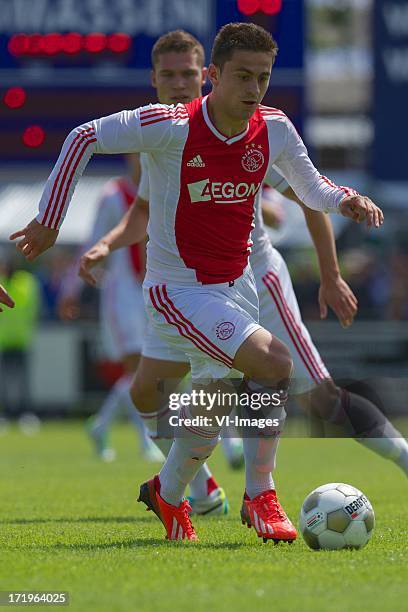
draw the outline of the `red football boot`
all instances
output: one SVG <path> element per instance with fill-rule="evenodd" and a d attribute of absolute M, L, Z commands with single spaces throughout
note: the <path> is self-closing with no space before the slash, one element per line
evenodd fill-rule
<path fill-rule="evenodd" d="M 276 544 L 281 541 L 291 543 L 297 538 L 297 533 L 295 528 L 285 513 L 277 498 L 275 490 L 269 490 L 258 495 L 251 500 L 245 492 L 241 509 L 241 517 L 242 523 L 248 527 L 254 527 L 259 537 L 262 537 L 264 542 L 272 538 Z"/>
<path fill-rule="evenodd" d="M 187 500 L 183 500 L 178 508 L 166 502 L 160 495 L 160 481 L 157 475 L 154 478 L 146 482 L 141 485 L 139 497 L 137 501 L 145 503 L 148 511 L 153 511 L 163 524 L 166 530 L 168 540 L 181 540 L 186 539 L 194 541 L 198 539 L 191 521 L 189 514 L 191 508 Z"/>

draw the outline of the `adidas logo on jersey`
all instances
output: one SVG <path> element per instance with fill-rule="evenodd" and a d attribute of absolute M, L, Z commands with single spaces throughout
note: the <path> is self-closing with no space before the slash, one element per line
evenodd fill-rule
<path fill-rule="evenodd" d="M 194 167 L 198 168 L 199 167 L 205 167 L 205 164 L 202 159 L 200 155 L 197 155 L 189 161 L 187 162 L 187 166 L 190 167 Z"/>

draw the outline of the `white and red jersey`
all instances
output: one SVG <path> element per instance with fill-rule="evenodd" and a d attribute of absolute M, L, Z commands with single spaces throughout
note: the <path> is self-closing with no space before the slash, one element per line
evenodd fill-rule
<path fill-rule="evenodd" d="M 275 189 L 280 192 L 284 192 L 288 187 L 287 181 L 275 170 L 271 170 L 268 179 L 268 185 L 264 184 L 258 192 L 256 196 L 254 205 L 255 209 L 254 224 L 255 225 L 251 233 L 252 246 L 249 260 L 252 268 L 269 253 L 271 246 L 270 236 L 267 230 L 263 219 L 262 208 L 263 199 L 267 196 L 267 190 Z M 142 153 L 140 157 L 141 167 L 141 174 L 138 189 L 138 196 L 149 202 L 150 196 L 148 161 L 148 156 Z"/>
<path fill-rule="evenodd" d="M 335 185 L 320 175 L 308 157 L 303 143 L 292 124 L 282 111 L 260 105 L 243 132 L 232 137 L 222 135 L 211 121 L 207 108 L 208 96 L 175 106 L 157 104 L 119 113 L 93 121 L 77 128 L 67 137 L 56 165 L 48 180 L 40 204 L 39 222 L 49 227 L 58 228 L 65 214 L 75 185 L 93 153 L 125 153 L 135 151 L 148 153 L 150 188 L 150 210 L 146 284 L 166 283 L 180 285 L 221 283 L 233 280 L 241 276 L 247 264 L 251 245 L 250 234 L 254 224 L 254 207 L 255 197 L 275 165 L 304 203 L 315 210 L 336 211 L 348 191 Z"/>
<path fill-rule="evenodd" d="M 148 157 L 146 153 L 140 153 L 140 162 L 141 170 L 139 183 L 138 188 L 138 197 L 139 197 L 146 201 L 149 201 L 149 193 L 150 185 L 149 180 Z"/>

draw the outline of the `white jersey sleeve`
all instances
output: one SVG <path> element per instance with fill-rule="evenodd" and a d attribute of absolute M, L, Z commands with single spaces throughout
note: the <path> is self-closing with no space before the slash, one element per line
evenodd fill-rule
<path fill-rule="evenodd" d="M 153 152 L 164 151 L 177 141 L 178 132 L 177 127 L 186 123 L 188 118 L 184 105 L 170 106 L 155 104 L 129 111 L 124 111 L 86 123 L 74 129 L 65 140 L 60 155 L 52 172 L 47 181 L 39 206 L 38 222 L 50 228 L 58 229 L 64 218 L 76 185 L 87 164 L 94 153 L 111 154 L 138 152 Z"/>
<path fill-rule="evenodd" d="M 149 176 L 148 163 L 146 154 L 141 153 L 140 157 L 141 171 L 140 181 L 138 187 L 138 196 L 144 200 L 149 202 Z"/>
<path fill-rule="evenodd" d="M 289 185 L 285 178 L 276 170 L 273 166 L 269 171 L 264 183 L 281 193 L 285 192 Z"/>
<path fill-rule="evenodd" d="M 344 197 L 356 194 L 355 190 L 337 186 L 331 181 L 319 173 L 308 156 L 305 145 L 291 122 L 285 115 L 268 122 L 272 129 L 272 124 L 279 122 L 285 130 L 284 139 L 284 145 L 279 155 L 268 169 L 265 179 L 269 184 L 269 177 L 274 170 L 272 166 L 276 165 L 277 170 L 282 174 L 302 202 L 311 209 L 327 212 L 337 212 Z"/>

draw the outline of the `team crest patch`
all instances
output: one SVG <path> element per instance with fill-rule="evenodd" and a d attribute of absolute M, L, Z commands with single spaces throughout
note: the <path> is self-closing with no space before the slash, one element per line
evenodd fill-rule
<path fill-rule="evenodd" d="M 250 144 L 252 145 L 246 145 L 246 150 L 243 156 L 241 161 L 243 168 L 249 172 L 254 172 L 260 169 L 263 165 L 265 160 L 262 151 L 262 145 Z"/>
<path fill-rule="evenodd" d="M 229 322 L 224 322 L 217 325 L 215 332 L 216 330 L 216 335 L 218 339 L 222 340 L 226 340 L 230 338 L 233 334 L 235 330 L 235 326 L 233 323 Z"/>

